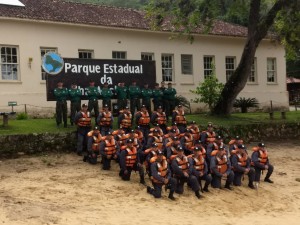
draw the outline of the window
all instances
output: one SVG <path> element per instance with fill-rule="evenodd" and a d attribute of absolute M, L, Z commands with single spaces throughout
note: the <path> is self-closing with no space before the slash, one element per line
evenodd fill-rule
<path fill-rule="evenodd" d="M 226 81 L 228 81 L 230 77 L 231 76 L 232 76 L 235 70 L 235 66 L 236 58 L 234 57 L 226 57 L 225 61 L 226 73 Z"/>
<path fill-rule="evenodd" d="M 251 68 L 251 72 L 249 77 L 248 80 L 249 83 L 254 83 L 256 82 L 257 72 L 257 58 L 255 57 L 252 64 Z"/>
<path fill-rule="evenodd" d="M 115 59 L 126 59 L 126 52 L 122 52 L 114 51 L 112 53 L 112 58 Z"/>
<path fill-rule="evenodd" d="M 204 79 L 208 78 L 210 76 L 214 73 L 214 56 L 204 56 Z"/>
<path fill-rule="evenodd" d="M 267 58 L 267 82 L 270 83 L 275 83 L 276 81 L 276 58 Z"/>
<path fill-rule="evenodd" d="M 173 80 L 173 55 L 169 54 L 162 54 L 161 58 L 162 68 L 162 81 L 172 82 Z"/>
<path fill-rule="evenodd" d="M 18 49 L 17 47 L 7 46 L 0 46 L 1 50 L 1 59 L 0 64 L 1 76 L 1 80 L 19 80 L 19 66 L 18 53 Z"/>
<path fill-rule="evenodd" d="M 186 74 L 191 75 L 193 74 L 193 66 L 192 61 L 193 63 L 193 59 L 192 55 L 188 55 L 182 54 L 181 57 L 181 66 L 182 74 Z"/>
<path fill-rule="evenodd" d="M 57 48 L 49 48 L 45 47 L 47 48 L 40 48 L 41 56 L 41 60 L 45 54 L 49 52 L 53 52 L 57 53 L 57 51 L 58 53 Z M 46 80 L 46 73 L 41 66 L 41 78 L 42 80 Z"/>
<path fill-rule="evenodd" d="M 92 50 L 78 50 L 78 58 L 83 59 L 92 59 L 94 56 L 94 51 Z"/>
<path fill-rule="evenodd" d="M 154 54 L 152 53 L 141 53 L 141 60 L 149 61 L 153 61 L 154 59 Z"/>

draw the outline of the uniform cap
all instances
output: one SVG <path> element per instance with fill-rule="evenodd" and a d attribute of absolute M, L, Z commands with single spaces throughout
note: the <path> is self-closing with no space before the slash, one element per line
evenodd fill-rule
<path fill-rule="evenodd" d="M 128 132 L 131 133 L 135 133 L 135 130 L 132 129 Z"/>
<path fill-rule="evenodd" d="M 179 137 L 175 136 L 173 138 L 174 141 L 178 140 L 178 138 Z"/>
<path fill-rule="evenodd" d="M 158 147 L 157 143 L 152 143 L 152 147 Z"/>
<path fill-rule="evenodd" d="M 172 125 L 175 126 L 178 124 L 175 122 L 173 122 Z"/>
<path fill-rule="evenodd" d="M 215 138 L 218 140 L 222 140 L 222 136 L 219 135 Z"/>
<path fill-rule="evenodd" d="M 245 145 L 241 144 L 237 146 L 239 147 L 237 148 L 242 149 L 246 149 Z"/>
<path fill-rule="evenodd" d="M 112 132 L 108 132 L 107 135 L 112 135 Z"/>
<path fill-rule="evenodd" d="M 196 139 L 195 144 L 202 144 L 202 141 L 201 140 L 197 140 Z"/>
<path fill-rule="evenodd" d="M 195 151 L 200 151 L 200 148 L 199 147 L 195 147 L 194 150 Z"/>
<path fill-rule="evenodd" d="M 88 107 L 88 105 L 84 103 L 83 105 L 82 103 L 82 107 Z"/>
<path fill-rule="evenodd" d="M 240 139 L 240 136 L 236 136 L 235 139 L 238 140 Z"/>
<path fill-rule="evenodd" d="M 182 107 L 181 103 L 180 105 L 179 103 L 178 108 Z"/>
<path fill-rule="evenodd" d="M 127 143 L 133 143 L 134 142 L 133 139 L 128 139 Z"/>
<path fill-rule="evenodd" d="M 225 147 L 221 146 L 219 148 L 220 151 L 224 150 L 224 148 Z"/>
<path fill-rule="evenodd" d="M 108 108 L 108 105 L 106 104 L 102 107 L 104 108 Z"/>
<path fill-rule="evenodd" d="M 177 130 L 173 129 L 172 128 L 171 133 L 176 133 L 176 131 Z"/>
<path fill-rule="evenodd" d="M 141 108 L 146 108 L 146 106 L 144 105 L 142 105 Z"/>
<path fill-rule="evenodd" d="M 196 124 L 196 121 L 191 121 L 191 124 Z"/>
<path fill-rule="evenodd" d="M 95 125 L 94 130 L 99 130 L 99 128 L 100 127 L 96 126 Z"/>
<path fill-rule="evenodd" d="M 180 145 L 177 149 L 177 151 L 181 151 L 179 152 L 183 151 L 183 149 Z"/>
<path fill-rule="evenodd" d="M 157 124 L 156 122 L 155 126 L 159 126 L 158 122 Z"/>
<path fill-rule="evenodd" d="M 129 109 L 128 105 L 127 107 L 126 105 L 125 109 Z"/>
<path fill-rule="evenodd" d="M 265 144 L 261 142 L 261 143 L 258 144 L 259 147 L 265 147 Z"/>
<path fill-rule="evenodd" d="M 159 132 L 158 129 L 154 129 L 153 132 Z"/>
<path fill-rule="evenodd" d="M 162 106 L 159 106 L 156 108 L 161 109 L 162 109 Z"/>
<path fill-rule="evenodd" d="M 213 127 L 213 124 L 212 123 L 208 123 L 208 126 L 206 127 Z"/>
<path fill-rule="evenodd" d="M 157 153 L 157 155 L 163 155 L 163 152 L 160 150 L 158 150 Z"/>

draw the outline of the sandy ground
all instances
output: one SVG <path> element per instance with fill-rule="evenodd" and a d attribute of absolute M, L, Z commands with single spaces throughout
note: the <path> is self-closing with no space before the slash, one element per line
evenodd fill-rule
<path fill-rule="evenodd" d="M 174 195 L 177 199 L 175 203 L 167 198 L 167 193 L 163 193 L 163 199 L 155 199 L 146 192 L 146 188 L 138 183 L 138 174 L 133 174 L 130 182 L 121 181 L 118 175 L 118 167 L 114 163 L 112 171 L 101 171 L 100 164 L 93 166 L 82 162 L 78 156 L 74 154 L 51 155 L 0 161 L 0 224 L 18 225 L 63 224 L 69 225 L 92 224 L 101 224 L 105 225 L 114 224 L 170 224 L 174 225 L 193 224 L 242 224 L 246 225 L 255 224 L 300 224 L 300 182 L 295 180 L 300 178 L 300 143 L 281 143 L 267 144 L 271 161 L 275 168 L 272 179 L 276 183 L 272 184 L 261 182 L 258 192 L 251 190 L 246 186 L 248 178 L 245 178 L 243 187 L 235 187 L 234 191 L 210 189 L 211 193 L 205 193 L 204 198 L 200 200 L 196 199 L 193 192 L 187 188 L 182 196 Z"/>

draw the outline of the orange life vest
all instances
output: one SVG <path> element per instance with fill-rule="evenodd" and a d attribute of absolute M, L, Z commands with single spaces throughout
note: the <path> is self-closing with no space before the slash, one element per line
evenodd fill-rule
<path fill-rule="evenodd" d="M 205 160 L 203 156 L 200 153 L 199 156 L 196 158 L 194 155 L 194 154 L 190 155 L 189 154 L 188 158 L 192 158 L 194 162 L 194 166 L 195 170 L 196 170 L 203 173 L 204 171 L 205 164 Z"/>
<path fill-rule="evenodd" d="M 203 131 L 204 135 L 205 133 L 207 137 L 206 140 L 206 142 L 210 142 L 211 143 L 215 141 L 215 137 L 216 135 L 214 131 L 213 132 Z"/>
<path fill-rule="evenodd" d="M 175 111 L 173 112 L 176 112 L 175 120 L 177 123 L 178 124 L 186 124 L 187 122 L 186 120 L 184 111 L 173 110 Z"/>
<path fill-rule="evenodd" d="M 112 114 L 113 113 L 109 112 L 102 111 L 101 114 L 102 112 L 102 116 L 99 122 L 99 125 L 102 126 L 110 126 L 112 122 Z"/>
<path fill-rule="evenodd" d="M 83 127 L 91 126 L 91 121 L 90 112 L 85 113 L 81 111 L 81 113 L 82 117 L 79 119 L 77 125 Z"/>
<path fill-rule="evenodd" d="M 132 114 L 130 112 L 126 113 L 122 111 L 119 112 L 122 113 L 123 113 L 124 117 L 121 121 L 120 126 L 120 128 L 130 128 L 132 125 Z"/>
<path fill-rule="evenodd" d="M 228 160 L 226 154 L 225 156 L 224 154 L 222 158 L 218 158 L 220 157 L 216 155 L 217 167 L 217 168 L 219 172 L 219 173 L 224 174 L 227 170 L 228 168 L 227 164 Z"/>
<path fill-rule="evenodd" d="M 137 160 L 137 149 L 134 147 L 131 148 L 133 149 L 129 149 L 128 146 L 125 150 L 127 151 L 127 154 L 125 159 L 126 161 L 126 167 L 133 167 Z"/>
<path fill-rule="evenodd" d="M 156 161 L 156 160 L 157 158 L 157 156 L 155 156 L 150 159 L 150 163 L 154 163 L 156 162 L 156 164 L 159 177 L 160 176 L 164 178 L 168 177 L 167 176 L 168 170 L 168 164 L 166 158 L 165 159 L 164 155 L 161 163 L 157 162 Z M 161 184 L 162 182 L 158 180 L 157 180 L 153 177 L 151 176 L 152 181 L 155 183 L 159 183 Z"/>
<path fill-rule="evenodd" d="M 194 140 L 199 140 L 200 138 L 200 131 L 198 126 L 189 126 L 188 129 L 190 129 L 192 133 Z"/>
<path fill-rule="evenodd" d="M 188 172 L 189 167 L 188 158 L 185 156 L 184 155 L 182 160 L 179 156 L 175 156 L 177 157 L 175 158 L 177 162 L 179 168 L 184 172 Z"/>
<path fill-rule="evenodd" d="M 104 150 L 106 155 L 114 155 L 116 152 L 116 142 L 114 138 L 112 138 L 111 141 L 110 141 L 106 139 L 105 140 L 105 146 Z"/>
<path fill-rule="evenodd" d="M 145 113 L 141 111 L 139 113 L 141 114 L 141 118 L 140 116 L 138 123 L 140 125 L 149 125 L 150 121 L 150 117 L 148 112 Z"/>
<path fill-rule="evenodd" d="M 164 136 L 162 129 L 158 127 L 154 127 L 150 128 L 150 134 L 153 134 L 153 132 L 156 128 L 158 131 L 158 135 L 160 136 Z"/>
<path fill-rule="evenodd" d="M 102 142 L 102 137 L 100 131 L 95 137 L 94 132 L 95 131 L 90 131 L 87 135 L 88 137 L 92 137 L 93 139 L 92 150 L 95 151 L 99 151 L 99 147 L 101 140 Z"/>
<path fill-rule="evenodd" d="M 175 136 L 179 137 L 181 133 L 180 132 L 177 126 L 173 127 L 175 126 L 170 126 L 168 127 L 167 128 L 168 132 L 169 131 L 173 129 L 175 129 L 176 130 L 175 135 Z M 166 137 L 169 135 L 167 134 L 164 136 Z"/>
<path fill-rule="evenodd" d="M 237 152 L 238 151 L 234 150 L 230 152 L 232 153 L 232 154 L 237 156 L 238 158 L 238 165 L 242 167 L 246 167 L 248 158 L 248 156 L 245 152 L 243 155 L 243 157 L 241 153 L 237 153 Z M 234 170 L 235 170 L 234 166 L 233 169 Z"/>
<path fill-rule="evenodd" d="M 157 116 L 157 118 L 155 120 L 156 123 L 160 125 L 165 124 L 166 124 L 167 121 L 165 112 L 160 113 L 158 112 L 154 112 Z"/>
<path fill-rule="evenodd" d="M 258 153 L 258 157 L 259 163 L 264 164 L 262 165 L 266 165 L 268 160 L 268 153 L 266 149 L 264 150 L 266 151 L 263 151 L 256 147 L 255 148 L 254 146 L 253 151 L 257 151 Z"/>
<path fill-rule="evenodd" d="M 193 140 L 193 135 L 189 134 L 187 135 L 189 136 L 185 135 L 184 136 L 185 140 L 185 144 L 184 142 L 186 148 L 190 150 L 191 150 L 191 149 L 194 144 L 193 145 L 194 138 Z"/>

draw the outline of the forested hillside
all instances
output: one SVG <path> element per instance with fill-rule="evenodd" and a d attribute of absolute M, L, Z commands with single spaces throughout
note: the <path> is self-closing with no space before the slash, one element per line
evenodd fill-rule
<path fill-rule="evenodd" d="M 85 3 L 100 4 L 114 6 L 122 7 L 133 8 L 139 9 L 146 5 L 150 0 L 67 0 L 69 1 Z"/>

